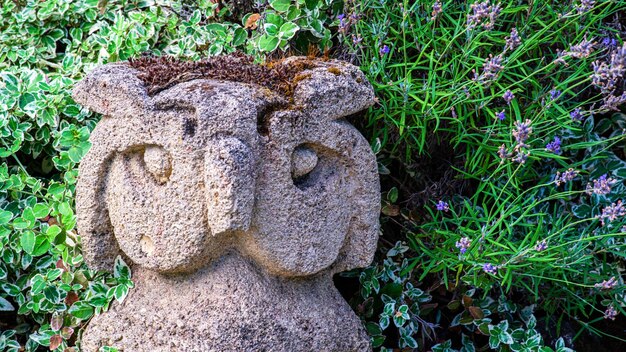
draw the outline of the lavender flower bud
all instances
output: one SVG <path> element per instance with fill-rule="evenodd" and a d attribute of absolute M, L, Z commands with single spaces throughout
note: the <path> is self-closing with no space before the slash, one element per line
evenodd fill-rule
<path fill-rule="evenodd" d="M 436 205 L 436 209 L 439 211 L 442 211 L 447 212 L 450 210 L 449 206 L 447 202 L 443 201 L 440 200 Z"/>

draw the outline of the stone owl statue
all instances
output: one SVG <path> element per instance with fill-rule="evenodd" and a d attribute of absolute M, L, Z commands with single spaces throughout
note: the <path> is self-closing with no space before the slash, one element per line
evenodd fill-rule
<path fill-rule="evenodd" d="M 380 190 L 376 159 L 367 142 L 345 117 L 362 111 L 374 103 L 373 89 L 357 67 L 338 61 L 311 60 L 295 57 L 265 67 L 266 78 L 251 78 L 258 66 L 243 62 L 240 69 L 211 67 L 179 74 L 155 92 L 139 70 L 128 63 L 109 64 L 94 69 L 73 91 L 74 100 L 103 116 L 91 136 L 92 147 L 80 165 L 76 196 L 78 228 L 86 261 L 91 268 L 111 270 L 116 256 L 121 255 L 132 268 L 135 287 L 123 303 L 92 319 L 81 338 L 82 351 L 95 352 L 102 346 L 114 346 L 125 352 L 163 351 L 371 351 L 370 341 L 361 323 L 331 282 L 333 273 L 368 265 L 373 257 L 379 232 Z M 262 79 L 288 79 L 281 91 Z M 173 76 L 166 68 L 155 74 Z"/>

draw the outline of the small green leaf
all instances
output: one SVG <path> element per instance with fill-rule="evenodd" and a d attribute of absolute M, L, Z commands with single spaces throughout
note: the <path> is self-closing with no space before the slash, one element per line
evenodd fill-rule
<path fill-rule="evenodd" d="M 76 105 L 67 105 L 63 110 L 63 114 L 64 114 L 70 117 L 76 117 L 80 112 L 80 108 Z"/>
<path fill-rule="evenodd" d="M 49 213 L 49 207 L 45 204 L 39 203 L 34 205 L 32 209 L 34 214 L 35 218 L 40 219 L 45 218 Z"/>
<path fill-rule="evenodd" d="M 35 235 L 33 231 L 25 231 L 21 234 L 20 239 L 20 244 L 23 250 L 27 253 L 32 255 L 34 250 L 35 244 Z"/>
<path fill-rule="evenodd" d="M 500 341 L 498 337 L 493 335 L 489 337 L 489 345 L 491 349 L 495 349 L 500 345 Z"/>
<path fill-rule="evenodd" d="M 390 319 L 388 315 L 381 315 L 379 320 L 379 324 L 381 329 L 384 330 L 388 327 L 390 323 Z"/>
<path fill-rule="evenodd" d="M 392 203 L 394 203 L 397 201 L 398 197 L 398 190 L 396 187 L 392 187 L 389 191 L 387 195 L 387 199 Z"/>
<path fill-rule="evenodd" d="M 33 253 L 30 255 L 36 256 L 40 256 L 46 253 L 47 253 L 50 248 L 50 243 L 47 238 L 47 237 L 43 235 L 38 235 L 40 236 L 36 236 L 34 250 L 33 248 Z"/>
<path fill-rule="evenodd" d="M 385 340 L 385 336 L 381 335 L 376 335 L 378 336 L 372 336 L 371 339 L 371 343 L 373 348 L 381 347 Z"/>
<path fill-rule="evenodd" d="M 234 46 L 239 46 L 245 43 L 246 40 L 248 36 L 248 34 L 246 30 L 242 28 L 237 28 L 234 33 L 234 36 L 232 44 Z"/>
<path fill-rule="evenodd" d="M 53 242 L 57 235 L 62 231 L 60 227 L 56 225 L 51 225 L 46 231 L 46 236 L 50 242 Z"/>
<path fill-rule="evenodd" d="M 265 23 L 264 26 L 263 26 L 266 33 L 271 36 L 276 36 L 278 32 L 278 26 L 274 25 L 276 24 L 269 23 Z"/>
<path fill-rule="evenodd" d="M 59 302 L 60 298 L 60 294 L 59 289 L 55 286 L 48 286 L 44 288 L 43 293 L 46 299 L 52 303 L 55 304 Z"/>
<path fill-rule="evenodd" d="M 30 93 L 25 93 L 20 97 L 19 102 L 19 106 L 22 110 L 27 111 L 31 111 L 36 109 L 35 104 L 35 100 L 36 100 L 34 95 Z"/>
<path fill-rule="evenodd" d="M 4 298 L 0 296 L 0 311 L 14 311 L 15 309 L 11 303 L 7 300 Z"/>
<path fill-rule="evenodd" d="M 3 210 L 0 210 L 0 225 L 2 225 L 6 224 L 12 219 L 13 215 L 11 212 Z"/>
<path fill-rule="evenodd" d="M 385 305 L 383 310 L 383 314 L 391 316 L 393 313 L 395 309 L 395 302 L 390 302 Z"/>
<path fill-rule="evenodd" d="M 73 305 L 72 305 L 68 311 L 70 314 L 82 320 L 85 320 L 89 318 L 93 315 L 94 311 L 93 307 L 92 307 L 86 303 L 82 302 L 78 302 Z"/>
<path fill-rule="evenodd" d="M 500 333 L 498 337 L 501 343 L 508 345 L 511 345 L 514 341 L 512 336 L 508 332 L 504 331 Z"/>
<path fill-rule="evenodd" d="M 273 24 L 279 27 L 284 23 L 284 19 L 278 14 L 272 11 L 265 14 L 265 18 L 264 22 Z"/>
<path fill-rule="evenodd" d="M 130 279 L 131 277 L 131 273 L 129 268 L 120 256 L 117 256 L 115 260 L 114 267 L 114 277 L 119 278 Z"/>
<path fill-rule="evenodd" d="M 284 12 L 288 11 L 291 4 L 291 0 L 271 0 L 270 2 L 270 6 L 274 9 L 279 12 Z"/>
<path fill-rule="evenodd" d="M 52 37 L 55 41 L 60 39 L 64 37 L 65 35 L 65 34 L 62 29 L 56 28 L 47 33 L 48 35 Z"/>
<path fill-rule="evenodd" d="M 75 147 L 71 147 L 68 151 L 68 155 L 71 161 L 75 163 L 81 162 L 80 161 L 83 155 L 82 154 L 82 150 L 79 148 Z"/>
<path fill-rule="evenodd" d="M 382 331 L 379 325 L 373 322 L 368 322 L 366 325 L 366 329 L 369 335 L 378 335 L 382 334 Z"/>
<path fill-rule="evenodd" d="M 280 40 L 276 37 L 268 36 L 267 34 L 263 34 L 259 39 L 258 44 L 260 50 L 266 52 L 271 52 L 275 50 L 278 46 Z"/>
<path fill-rule="evenodd" d="M 402 327 L 404 324 L 406 320 L 400 315 L 393 314 L 393 321 L 395 326 L 398 327 Z"/>
<path fill-rule="evenodd" d="M 124 300 L 127 295 L 129 290 L 127 286 L 125 285 L 119 285 L 115 288 L 114 292 L 114 296 L 116 300 L 120 303 L 123 303 Z"/>
<path fill-rule="evenodd" d="M 319 4 L 319 0 L 305 0 L 305 2 L 307 9 L 312 10 L 314 10 L 318 5 Z"/>
<path fill-rule="evenodd" d="M 30 222 L 27 220 L 21 217 L 14 219 L 12 224 L 15 229 L 24 229 L 30 227 Z"/>
<path fill-rule="evenodd" d="M 20 294 L 21 291 L 19 286 L 12 284 L 6 283 L 1 285 L 2 289 L 9 295 L 14 297 Z"/>
<path fill-rule="evenodd" d="M 51 270 L 46 274 L 46 278 L 50 281 L 57 279 L 63 272 L 63 270 L 58 268 L 56 268 Z"/>
<path fill-rule="evenodd" d="M 288 40 L 294 37 L 298 30 L 299 30 L 299 26 L 292 22 L 286 22 L 280 27 L 279 32 L 279 37 L 284 40 Z"/>
<path fill-rule="evenodd" d="M 300 15 L 301 14 L 301 10 L 296 6 L 292 6 L 294 5 L 290 6 L 288 11 L 287 18 L 288 21 L 293 21 L 297 19 Z"/>

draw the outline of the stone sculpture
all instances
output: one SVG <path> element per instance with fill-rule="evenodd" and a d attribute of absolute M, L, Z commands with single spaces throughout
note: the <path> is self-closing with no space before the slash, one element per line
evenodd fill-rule
<path fill-rule="evenodd" d="M 120 255 L 131 265 L 135 287 L 123 303 L 92 319 L 81 338 L 82 350 L 92 352 L 103 346 L 114 346 L 125 352 L 160 351 L 371 351 L 368 337 L 359 320 L 333 285 L 332 274 L 371 263 L 378 236 L 380 193 L 376 161 L 368 143 L 344 117 L 362 111 L 374 102 L 373 90 L 360 70 L 344 62 L 291 58 L 263 67 L 262 72 L 280 72 L 270 77 L 290 79 L 278 89 L 249 77 L 258 67 L 234 57 L 241 68 L 221 68 L 213 66 L 196 72 L 185 72 L 157 90 L 138 77 L 147 74 L 127 63 L 108 64 L 97 68 L 74 88 L 74 100 L 103 116 L 91 136 L 92 147 L 81 164 L 76 194 L 78 223 L 85 259 L 91 268 L 111 270 L 116 257 Z M 167 67 L 152 74 L 169 74 Z"/>

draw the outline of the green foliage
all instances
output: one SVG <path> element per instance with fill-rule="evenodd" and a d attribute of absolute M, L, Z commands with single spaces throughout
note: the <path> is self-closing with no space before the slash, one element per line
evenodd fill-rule
<path fill-rule="evenodd" d="M 322 49 L 330 45 L 330 27 L 334 11 L 342 7 L 338 1 L 271 1 L 267 10 L 259 16 L 257 29 L 223 20 L 230 11 L 209 0 L 202 0 L 191 6 L 182 1 L 151 1 L 50 0 L 46 1 L 4 1 L 0 7 L 0 242 L 0 327 L 0 351 L 34 351 L 40 349 L 65 351 L 76 342 L 80 327 L 94 315 L 107 309 L 113 300 L 123 301 L 133 286 L 129 269 L 118 257 L 113 274 L 91 271 L 84 264 L 80 249 L 80 238 L 75 230 L 74 192 L 77 176 L 77 165 L 90 147 L 89 136 L 99 117 L 76 105 L 70 95 L 73 85 L 96 65 L 130 58 L 146 53 L 195 59 L 240 50 L 253 55 L 260 62 L 266 54 L 279 53 L 297 44 L 306 49 L 309 44 L 319 45 Z M 278 45 L 270 47 L 259 44 L 264 37 L 278 38 Z"/>
<path fill-rule="evenodd" d="M 402 349 L 406 348 L 416 350 L 435 339 L 441 318 L 430 294 L 414 286 L 411 279 L 416 272 L 409 262 L 412 254 L 404 243 L 398 241 L 387 253 L 381 265 L 374 265 L 360 272 L 354 271 L 343 275 L 348 276 L 358 275 L 361 286 L 360 296 L 356 300 L 359 314 L 367 320 L 366 327 L 374 348 L 391 352 L 391 348 L 384 346 L 395 345 Z M 519 309 L 518 304 L 508 301 L 503 294 L 497 302 L 489 296 L 480 299 L 476 288 L 465 290 L 459 299 L 452 299 L 445 308 L 455 313 L 449 328 L 461 330 L 460 350 L 452 349 L 453 341 L 449 340 L 431 347 L 433 352 L 472 352 L 483 349 L 487 346 L 494 351 L 528 352 L 532 351 L 549 352 L 568 352 L 573 351 L 565 346 L 563 340 L 559 339 L 555 344 L 555 349 L 546 346 L 540 333 L 536 330 L 537 320 L 533 314 L 534 305 Z M 483 347 L 478 339 L 481 335 L 488 337 Z M 389 336 L 397 336 L 397 341 L 387 341 Z M 458 288 L 458 292 L 464 291 Z"/>
<path fill-rule="evenodd" d="M 322 50 L 331 46 L 331 31 L 328 27 L 333 24 L 333 20 L 342 8 L 342 1 L 330 0 L 299 0 L 295 1 L 285 0 L 269 0 L 269 6 L 258 19 L 258 26 L 261 30 L 262 34 L 250 41 L 251 45 L 262 52 L 271 52 L 279 49 L 284 50 L 289 48 L 291 40 L 295 38 L 294 46 L 304 53 L 308 50 L 307 46 L 312 43 L 317 43 Z M 247 14 L 242 21 L 245 25 L 255 18 L 255 14 Z"/>
<path fill-rule="evenodd" d="M 626 171 L 625 115 L 618 111 L 625 101 L 623 72 L 612 61 L 624 43 L 612 21 L 626 10 L 624 1 L 569 2 L 555 1 L 531 2 L 509 1 L 484 3 L 487 16 L 478 19 L 471 2 L 358 0 L 345 2 L 338 0 L 261 0 L 257 11 L 232 20 L 229 8 L 204 0 L 189 5 L 180 0 L 75 0 L 15 1 L 0 4 L 0 305 L 0 351 L 71 350 L 83 324 L 94 315 L 107 309 L 113 300 L 123 301 L 133 285 L 129 269 L 118 257 L 113 273 L 91 272 L 83 263 L 73 207 L 78 164 L 90 147 L 88 137 L 99 117 L 77 106 L 69 95 L 74 84 L 96 65 L 150 53 L 193 59 L 241 50 L 261 61 L 288 51 L 306 53 L 313 44 L 323 51 L 332 47 L 336 28 L 345 46 L 335 52 L 345 58 L 347 52 L 360 63 L 375 88 L 379 104 L 368 112 L 368 128 L 385 187 L 382 222 L 385 237 L 406 240 L 391 247 L 380 262 L 357 274 L 362 288 L 353 302 L 365 322 L 374 346 L 384 351 L 393 348 L 472 351 L 484 348 L 519 351 L 553 351 L 538 333 L 535 320 L 572 321 L 596 334 L 607 334 L 593 325 L 624 311 L 623 265 L 626 228 L 621 206 Z M 461 333 L 433 347 L 438 328 L 445 324 Z M 448 303 L 444 308 L 432 302 L 444 295 Z M 553 349 L 562 352 L 569 350 L 559 339 Z M 599 74 L 610 72 L 616 73 L 612 82 Z M 525 297 L 523 302 L 511 302 L 514 295 Z M 509 101 L 503 98 L 509 90 L 515 96 Z M 570 168 L 572 180 L 563 179 Z M 513 40 L 514 27 L 521 40 Z"/>
<path fill-rule="evenodd" d="M 626 125 L 626 115 L 619 112 L 626 102 L 624 72 L 619 63 L 626 60 L 620 29 L 611 23 L 626 9 L 624 1 L 596 1 L 593 5 L 556 1 L 529 2 L 509 1 L 435 2 L 362 0 L 348 8 L 342 30 L 344 41 L 373 84 L 380 104 L 368 111 L 368 127 L 382 174 L 387 196 L 382 207 L 384 237 L 400 238 L 392 232 L 401 229 L 413 255 L 407 258 L 406 275 L 414 274 L 413 283 L 431 279 L 451 290 L 468 285 L 488 294 L 523 295 L 528 305 L 537 304 L 546 319 L 568 319 L 580 325 L 576 338 L 586 330 L 610 336 L 592 325 L 613 317 L 611 310 L 623 314 L 626 303 L 622 276 L 626 245 L 626 213 L 620 202 L 626 193 L 626 142 L 623 132 Z M 612 66 L 615 79 L 608 83 L 600 75 Z M 484 15 L 478 22 L 476 10 L 480 2 Z M 380 306 L 373 311 L 384 315 L 384 307 Z M 508 102 L 507 91 L 515 96 Z M 402 341 L 387 346 L 402 346 Z"/>

